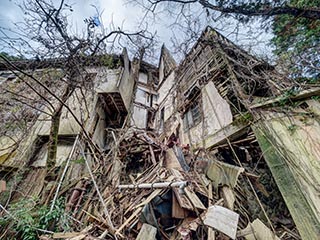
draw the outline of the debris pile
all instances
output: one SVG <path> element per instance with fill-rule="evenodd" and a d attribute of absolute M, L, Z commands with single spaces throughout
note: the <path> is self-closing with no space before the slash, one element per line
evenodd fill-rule
<path fill-rule="evenodd" d="M 47 204 L 57 205 L 55 196 L 64 196 L 65 212 L 69 220 L 69 230 L 64 232 L 51 231 L 45 232 L 38 231 L 40 239 L 186 239 L 300 239 L 294 224 L 276 187 L 258 150 L 256 141 L 251 133 L 244 140 L 222 145 L 209 152 L 201 149 L 194 153 L 190 151 L 189 146 L 184 146 L 174 135 L 162 142 L 151 132 L 129 130 L 122 132 L 112 132 L 114 143 L 113 147 L 104 153 L 85 152 L 80 139 L 75 140 L 74 155 L 79 154 L 82 161 L 71 162 L 67 174 L 72 170 L 75 177 L 63 181 L 63 174 L 58 174 L 52 189 L 41 193 Z M 10 224 L 1 232 L 6 236 L 10 236 Z M 235 161 L 235 156 L 241 159 L 240 165 Z M 63 182 L 61 187 L 56 187 L 61 180 Z M 85 165 L 81 171 L 79 165 Z M 251 172 L 261 173 L 259 176 Z M 275 206 L 276 202 L 283 205 Z M 83 172 L 78 175 L 75 171 Z M 232 155 L 232 150 L 237 155 Z M 60 173 L 64 170 L 62 166 Z M 283 214 L 287 210 L 287 215 Z"/>

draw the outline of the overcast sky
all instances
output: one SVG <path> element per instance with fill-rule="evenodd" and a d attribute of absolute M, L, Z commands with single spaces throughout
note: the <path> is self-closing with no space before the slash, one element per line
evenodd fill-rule
<path fill-rule="evenodd" d="M 124 30 L 134 31 L 137 27 L 139 20 L 143 15 L 142 11 L 138 6 L 129 5 L 124 2 L 127 0 L 75 0 L 67 2 L 71 3 L 74 10 L 70 16 L 71 28 L 73 32 L 81 32 L 85 25 L 83 20 L 96 15 L 96 10 L 92 5 L 96 6 L 102 14 L 102 20 L 104 25 L 107 29 L 112 20 L 115 26 L 123 27 Z M 270 48 L 264 43 L 268 42 L 271 36 L 270 34 L 256 34 L 254 39 L 248 39 L 248 34 L 247 29 L 240 29 L 241 34 L 238 36 L 238 40 L 234 35 L 227 31 L 221 33 L 238 44 L 242 44 L 245 48 L 249 45 L 256 45 L 252 50 L 261 55 L 270 54 Z M 23 13 L 17 5 L 22 0 L 0 0 L 0 26 L 3 27 L 14 28 L 13 23 L 18 22 L 23 20 Z M 158 38 L 159 42 L 164 43 L 172 51 L 174 50 L 170 40 L 172 32 L 169 26 L 170 22 L 169 18 L 159 18 L 156 24 L 155 23 L 149 24 L 149 30 L 153 32 L 157 31 Z M 203 29 L 207 24 L 204 20 L 203 25 Z M 213 26 L 219 29 L 219 25 Z M 254 31 L 258 31 L 258 26 Z M 255 40 L 255 44 L 251 42 Z"/>

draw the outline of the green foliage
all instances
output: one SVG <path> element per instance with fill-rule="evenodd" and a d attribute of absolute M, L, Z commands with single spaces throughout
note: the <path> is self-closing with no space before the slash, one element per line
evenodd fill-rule
<path fill-rule="evenodd" d="M 281 107 L 294 105 L 293 104 L 292 100 L 291 102 L 291 97 L 295 96 L 299 91 L 295 88 L 292 88 L 286 91 L 282 94 L 281 98 L 278 103 L 274 104 L 274 106 L 283 106 Z"/>
<path fill-rule="evenodd" d="M 22 60 L 26 58 L 23 56 L 13 56 L 5 52 L 0 52 L 0 56 L 2 56 L 8 59 L 9 60 L 14 60 L 12 61 L 17 60 Z"/>
<path fill-rule="evenodd" d="M 10 215 L 6 215 L 2 218 L 0 218 L 0 227 L 4 227 L 11 224 L 10 229 L 15 235 L 18 239 L 24 239 L 29 240 L 38 239 L 38 234 L 43 230 L 57 231 L 58 230 L 68 230 L 69 226 L 64 213 L 64 203 L 63 199 L 57 199 L 54 209 L 50 213 L 50 208 L 47 206 L 37 206 L 37 202 L 36 199 L 28 198 L 30 199 L 23 199 L 18 202 L 11 204 L 9 208 Z"/>
<path fill-rule="evenodd" d="M 110 55 L 103 55 L 101 58 L 101 64 L 107 67 L 112 69 L 113 67 L 114 69 L 114 64 L 113 57 Z"/>
<path fill-rule="evenodd" d="M 288 129 L 291 135 L 294 134 L 294 131 L 295 133 L 298 127 L 298 126 L 294 124 L 289 126 L 288 125 Z"/>
<path fill-rule="evenodd" d="M 118 59 L 117 61 L 114 56 L 106 54 L 100 57 L 100 63 L 104 66 L 108 67 L 110 69 L 119 68 L 121 65 L 121 61 Z"/>
<path fill-rule="evenodd" d="M 304 18 L 299 18 L 288 15 L 279 15 L 274 18 L 273 28 L 274 38 L 271 40 L 276 48 L 275 52 L 280 58 L 283 61 L 290 67 L 291 76 L 299 80 L 312 83 L 320 79 L 320 74 L 319 67 L 320 69 L 320 20 L 312 20 Z M 305 0 L 290 0 L 289 5 L 294 7 L 305 8 L 319 8 L 320 4 L 320 0 L 313 0 L 309 1 Z"/>
<path fill-rule="evenodd" d="M 240 126 L 246 124 L 247 124 L 253 120 L 253 117 L 251 113 L 247 112 L 243 113 L 239 116 L 239 117 L 234 120 L 233 124 L 238 125 L 236 126 Z"/>
<path fill-rule="evenodd" d="M 85 164 L 85 159 L 82 157 L 81 157 L 78 159 L 72 160 L 73 163 L 78 164 Z"/>

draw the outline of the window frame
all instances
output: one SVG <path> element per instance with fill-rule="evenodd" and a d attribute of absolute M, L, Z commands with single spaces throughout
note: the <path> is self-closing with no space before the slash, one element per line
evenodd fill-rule
<path fill-rule="evenodd" d="M 184 112 L 182 120 L 183 120 L 183 126 L 184 132 L 185 132 L 194 127 L 195 127 L 201 122 L 202 118 L 201 104 L 200 100 L 200 96 L 198 96 L 194 101 L 193 103 L 189 105 L 186 111 Z"/>

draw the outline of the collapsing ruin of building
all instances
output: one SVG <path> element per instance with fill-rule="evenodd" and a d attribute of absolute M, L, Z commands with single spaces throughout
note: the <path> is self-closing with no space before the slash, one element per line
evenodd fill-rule
<path fill-rule="evenodd" d="M 246 53 L 216 31 L 208 27 L 183 61 L 178 65 L 165 47 L 162 47 L 158 68 L 138 59 L 130 61 L 125 50 L 120 56 L 112 56 L 112 65 L 109 59 L 86 65 L 83 75 L 86 84 L 72 93 L 64 104 L 59 124 L 56 160 L 52 169 L 48 168 L 47 158 L 51 119 L 49 107 L 36 106 L 41 110 L 27 111 L 21 106 L 12 112 L 18 116 L 29 115 L 23 120 L 28 132 L 6 126 L 6 130 L 0 140 L 0 152 L 1 176 L 0 189 L 2 236 L 23 238 L 23 232 L 15 227 L 22 222 L 15 206 L 23 200 L 28 211 L 35 212 L 39 206 L 48 206 L 51 213 L 60 202 L 67 220 L 67 227 L 63 227 L 60 220 L 51 221 L 46 229 L 32 229 L 40 239 L 259 239 L 318 239 L 320 235 L 320 203 L 319 199 L 320 173 L 320 128 L 319 124 L 320 108 L 319 100 L 320 88 L 313 85 L 298 85 L 278 74 L 272 66 Z M 1 79 L 0 86 L 4 96 L 15 90 L 19 92 L 24 82 L 6 66 L 1 66 Z M 50 63 L 44 66 L 29 66 L 28 71 L 35 71 L 40 76 L 54 75 L 59 77 L 59 66 Z M 4 112 L 14 108 L 3 100 L 1 115 L 7 122 L 13 118 Z M 33 94 L 25 91 L 24 99 Z M 59 91 L 60 81 L 55 87 Z M 23 64 L 15 63 L 23 69 Z"/>

